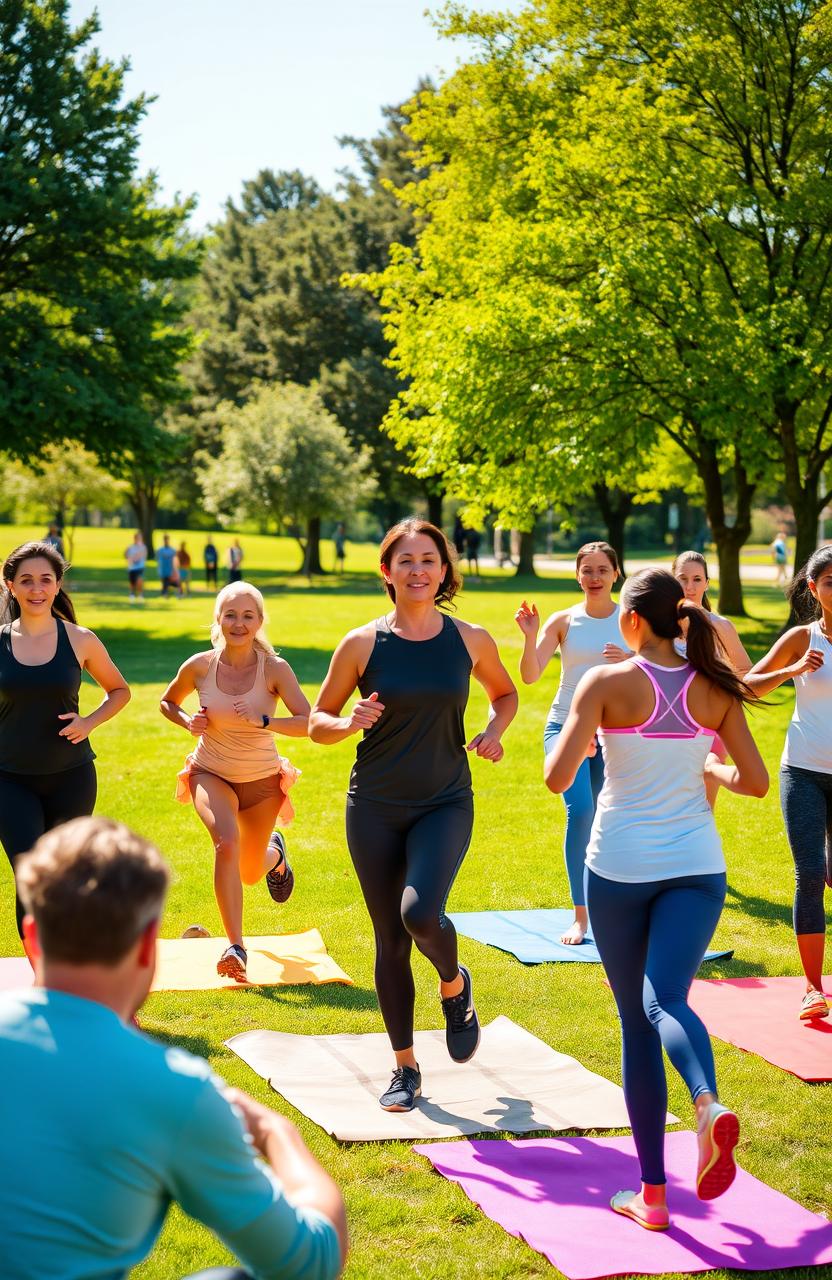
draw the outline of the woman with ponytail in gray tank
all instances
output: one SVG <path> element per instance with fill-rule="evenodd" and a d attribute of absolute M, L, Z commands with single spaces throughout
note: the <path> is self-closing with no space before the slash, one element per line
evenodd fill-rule
<path fill-rule="evenodd" d="M 780 794 L 785 827 L 795 866 L 794 925 L 801 964 L 806 978 L 806 991 L 797 1014 L 802 1021 L 829 1017 L 829 1008 L 823 989 L 825 938 L 824 889 L 832 884 L 832 636 L 832 545 L 817 549 L 793 580 L 788 593 L 794 614 L 801 622 L 781 636 L 763 659 L 754 666 L 744 681 L 761 698 L 790 679 L 794 680 L 795 704 L 781 759 Z"/>
<path fill-rule="evenodd" d="M 393 606 L 391 612 L 349 633 L 339 644 L 310 718 L 310 738 L 319 743 L 335 743 L 362 731 L 350 780 L 346 819 L 348 847 L 374 928 L 376 946 L 375 983 L 381 1011 L 397 1062 L 390 1086 L 378 1101 L 387 1111 L 409 1111 L 421 1091 L 421 1077 L 413 1046 L 415 987 L 409 958 L 413 941 L 437 970 L 449 1052 L 454 1061 L 467 1062 L 478 1048 L 479 1030 L 469 971 L 458 963 L 456 931 L 445 913 L 446 901 L 471 839 L 474 800 L 466 750 L 495 763 L 504 756 L 500 739 L 517 711 L 517 693 L 486 630 L 452 618 L 440 608 L 451 603 L 460 586 L 453 550 L 443 532 L 425 520 L 407 519 L 386 532 L 380 551 L 382 579 Z M 491 705 L 487 727 L 466 745 L 464 719 L 471 674 L 483 685 Z M 357 686 L 361 696 L 347 716 L 341 711 Z"/>
<path fill-rule="evenodd" d="M 36 540 L 17 547 L 4 561 L 0 636 L 0 840 L 12 865 L 47 831 L 72 818 L 93 814 L 98 785 L 89 733 L 123 709 L 131 695 L 127 685 L 100 639 L 93 632 L 77 625 L 73 605 L 62 586 L 68 564 L 52 545 Z M 102 687 L 105 697 L 97 709 L 85 716 L 79 714 L 79 690 L 84 669 Z M 16 898 L 17 928 L 22 937 L 23 908 Z"/>

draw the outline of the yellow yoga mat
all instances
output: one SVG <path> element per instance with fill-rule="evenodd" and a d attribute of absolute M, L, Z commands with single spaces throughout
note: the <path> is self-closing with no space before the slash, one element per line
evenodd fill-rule
<path fill-rule="evenodd" d="M 244 986 L 340 983 L 352 985 L 352 980 L 328 954 L 322 936 L 316 928 L 301 933 L 246 938 L 248 983 L 242 985 L 216 973 L 216 964 L 226 944 L 224 938 L 162 939 L 158 945 L 157 970 L 152 990 L 156 991 L 205 990 Z"/>

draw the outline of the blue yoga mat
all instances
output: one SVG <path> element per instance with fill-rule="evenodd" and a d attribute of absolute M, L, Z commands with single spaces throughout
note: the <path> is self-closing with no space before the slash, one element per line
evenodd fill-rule
<path fill-rule="evenodd" d="M 590 931 L 582 944 L 565 946 L 558 939 L 572 923 L 574 916 L 572 910 L 556 909 L 520 910 L 451 913 L 450 917 L 459 932 L 468 937 L 512 954 L 523 963 L 566 962 L 600 963 L 600 957 Z M 704 960 L 733 957 L 733 950 L 706 951 Z"/>

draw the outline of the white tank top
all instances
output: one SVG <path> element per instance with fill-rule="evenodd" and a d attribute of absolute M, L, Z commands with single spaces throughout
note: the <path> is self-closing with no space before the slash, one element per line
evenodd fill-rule
<path fill-rule="evenodd" d="M 549 713 L 548 720 L 561 724 L 565 723 L 578 682 L 585 672 L 604 662 L 603 649 L 608 642 L 622 647 L 623 643 L 618 623 L 620 606 L 615 605 L 612 613 L 607 618 L 595 618 L 588 615 L 585 602 L 580 602 L 567 610 L 570 617 L 568 628 L 560 648 L 562 665 L 559 685 Z"/>
<path fill-rule="evenodd" d="M 792 719 L 788 727 L 781 763 L 818 772 L 832 773 L 832 645 L 821 630 L 819 621 L 811 623 L 808 648 L 820 650 L 824 656 L 824 664 L 817 670 L 794 677 L 795 705 Z"/>
<path fill-rule="evenodd" d="M 687 706 L 687 692 L 697 672 L 688 664 L 677 668 L 662 667 L 639 658 L 633 660 L 651 681 L 655 697 L 654 711 L 642 725 L 627 728 L 598 730 L 605 760 L 605 779 L 598 802 L 587 851 L 586 865 L 601 877 L 624 883 L 640 883 L 724 872 L 725 862 L 720 840 L 704 787 L 704 763 L 713 745 L 714 731 L 697 724 Z"/>
<path fill-rule="evenodd" d="M 679 655 L 683 657 L 687 657 L 687 641 L 685 637 L 680 637 L 674 641 L 674 647 Z M 708 615 L 712 621 L 727 621 L 724 617 L 711 611 Z"/>

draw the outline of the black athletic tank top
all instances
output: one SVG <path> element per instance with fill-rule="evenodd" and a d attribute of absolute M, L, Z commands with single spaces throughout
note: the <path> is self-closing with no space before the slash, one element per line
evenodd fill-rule
<path fill-rule="evenodd" d="M 0 627 L 0 771 L 21 774 L 51 774 L 65 771 L 93 760 L 95 756 L 88 739 L 76 745 L 58 735 L 66 722 L 59 721 L 58 715 L 79 710 L 78 697 L 82 673 L 62 620 L 57 618 L 57 645 L 55 654 L 49 662 L 35 666 L 23 665 L 16 660 L 12 651 L 11 624 Z"/>
<path fill-rule="evenodd" d="M 461 634 L 452 619 L 444 614 L 442 630 L 432 639 L 418 642 L 405 640 L 390 630 L 385 618 L 377 622 L 374 648 L 358 686 L 363 698 L 376 691 L 386 710 L 359 742 L 349 790 L 351 796 L 407 806 L 426 806 L 471 794 L 471 776 L 465 748 L 464 713 L 468 698 L 472 663 Z"/>

